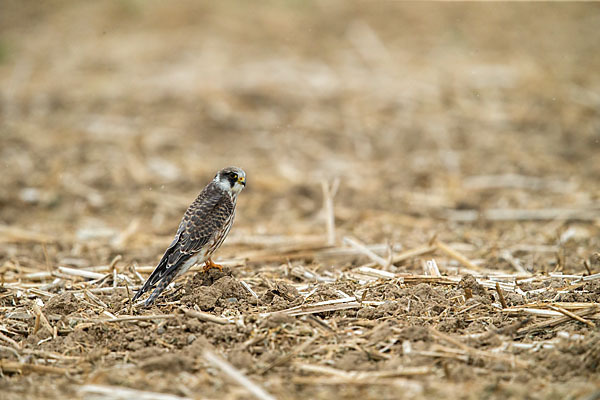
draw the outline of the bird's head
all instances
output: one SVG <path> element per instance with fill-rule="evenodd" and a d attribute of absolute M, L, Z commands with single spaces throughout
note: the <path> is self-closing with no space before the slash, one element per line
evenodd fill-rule
<path fill-rule="evenodd" d="M 235 167 L 228 167 L 219 171 L 213 180 L 224 190 L 230 192 L 236 195 L 240 193 L 246 184 L 246 176 L 245 172 L 241 168 Z"/>

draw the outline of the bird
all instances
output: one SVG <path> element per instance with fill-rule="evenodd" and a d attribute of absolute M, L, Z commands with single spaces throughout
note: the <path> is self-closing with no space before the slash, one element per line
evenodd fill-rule
<path fill-rule="evenodd" d="M 222 269 L 222 266 L 214 263 L 211 256 L 221 245 L 227 236 L 234 221 L 237 198 L 246 185 L 246 172 L 239 167 L 227 167 L 219 171 L 211 182 L 207 184 L 184 214 L 173 240 L 167 249 L 156 267 L 143 285 L 132 298 L 132 302 L 156 286 L 153 292 L 144 303 L 146 307 L 152 305 L 156 299 L 175 278 L 183 274 L 191 267 L 196 264 L 205 263 L 203 270 L 205 272 L 212 268 Z"/>

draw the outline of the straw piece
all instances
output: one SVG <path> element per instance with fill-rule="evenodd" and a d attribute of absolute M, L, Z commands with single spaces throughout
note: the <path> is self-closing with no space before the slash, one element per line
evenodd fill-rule
<path fill-rule="evenodd" d="M 293 307 L 289 309 L 267 313 L 261 313 L 260 316 L 264 317 L 275 314 L 286 314 L 291 316 L 295 316 L 318 313 L 323 312 L 340 310 L 354 308 L 360 308 L 361 304 L 357 302 L 355 297 L 345 298 L 325 301 L 312 304 Z"/>
<path fill-rule="evenodd" d="M 99 306 L 104 308 L 107 309 L 108 307 L 108 305 L 88 290 L 84 290 L 84 293 L 87 298 L 91 301 Z"/>
<path fill-rule="evenodd" d="M 367 248 L 364 244 L 357 240 L 349 237 L 344 237 L 343 242 L 349 245 L 357 250 L 367 257 L 372 261 L 386 269 L 389 265 L 389 261 L 384 259 L 373 252 Z"/>
<path fill-rule="evenodd" d="M 11 345 L 14 349 L 19 350 L 20 348 L 20 347 L 17 342 L 3 334 L 4 333 L 0 332 L 0 339 L 3 340 Z"/>
<path fill-rule="evenodd" d="M 186 307 L 179 307 L 180 310 L 187 316 L 196 318 L 202 321 L 208 322 L 212 322 L 223 325 L 232 323 L 230 320 L 212 315 L 212 314 L 202 312 L 185 308 Z"/>
<path fill-rule="evenodd" d="M 442 276 L 437 265 L 437 264 L 434 259 L 430 259 L 432 260 L 423 261 L 423 268 L 425 275 L 430 276 L 436 277 L 440 277 Z"/>
<path fill-rule="evenodd" d="M 529 210 L 527 209 L 490 209 L 480 212 L 476 210 L 453 210 L 446 212 L 446 218 L 454 221 L 467 222 L 473 222 L 480 218 L 492 221 L 542 221 L 546 220 L 559 221 L 569 220 L 590 221 L 597 220 L 600 216 L 600 210 L 591 208 L 573 209 L 550 208 L 546 209 Z"/>
<path fill-rule="evenodd" d="M 483 269 L 476 265 L 464 256 L 455 250 L 451 248 L 446 244 L 436 239 L 435 244 L 439 250 L 440 250 L 450 257 L 454 259 L 460 263 L 467 268 L 477 271 L 481 271 Z"/>
<path fill-rule="evenodd" d="M 524 274 L 529 274 L 521 264 L 519 260 L 512 256 L 512 255 L 509 251 L 505 250 L 500 253 L 500 257 L 507 261 L 519 273 Z"/>
<path fill-rule="evenodd" d="M 40 233 L 28 231 L 23 229 L 12 226 L 4 225 L 0 225 L 0 243 L 19 242 L 31 242 L 48 243 L 56 241 L 53 237 Z"/>
<path fill-rule="evenodd" d="M 337 258 L 350 257 L 358 255 L 363 254 L 362 250 L 357 250 L 356 248 L 348 247 L 332 247 L 324 249 L 316 251 L 313 255 L 313 257 L 328 259 Z M 373 253 L 383 253 L 389 251 L 390 247 L 388 244 L 377 244 L 363 245 Z M 398 245 L 394 245 L 390 249 L 394 252 L 399 251 L 403 248 Z M 394 256 L 395 258 L 396 252 Z"/>
<path fill-rule="evenodd" d="M 394 264 L 415 257 L 427 254 L 434 252 L 437 248 L 437 246 L 428 245 L 424 245 L 415 248 L 404 251 L 400 253 L 395 254 L 392 258 L 392 263 Z"/>
<path fill-rule="evenodd" d="M 558 311 L 564 315 L 583 323 L 591 327 L 592 328 L 596 328 L 596 326 L 593 322 L 586 320 L 580 316 L 565 309 L 557 306 L 549 305 L 549 308 Z"/>
<path fill-rule="evenodd" d="M 373 371 L 348 371 L 320 365 L 298 363 L 296 366 L 300 371 L 320 374 L 331 375 L 342 379 L 362 381 L 376 380 L 380 378 L 388 378 L 404 376 L 420 376 L 432 373 L 434 371 L 429 367 L 406 367 L 393 370 Z"/>
<path fill-rule="evenodd" d="M 76 269 L 67 267 L 59 266 L 58 269 L 61 272 L 66 275 L 82 277 L 90 279 L 101 279 L 105 277 L 105 274 L 98 273 L 89 271 Z"/>
<path fill-rule="evenodd" d="M 24 363 L 5 360 L 0 360 L 0 370 L 6 372 L 10 372 L 19 373 L 23 374 L 32 372 L 40 374 L 64 374 L 68 372 L 75 372 L 71 369 L 51 366 Z"/>
<path fill-rule="evenodd" d="M 479 175 L 467 177 L 462 182 L 465 189 L 474 190 L 481 190 L 494 189 L 509 188 L 529 190 L 539 190 L 552 191 L 558 193 L 567 193 L 577 189 L 577 185 L 573 182 L 567 181 L 514 174 L 500 174 L 498 175 Z"/>
<path fill-rule="evenodd" d="M 336 193 L 339 186 L 339 179 L 335 179 L 331 185 L 327 181 L 322 181 L 323 202 L 323 206 L 325 214 L 326 227 L 327 235 L 327 244 L 331 246 L 335 245 L 336 238 L 335 231 L 335 217 L 334 212 L 333 199 Z"/>
<path fill-rule="evenodd" d="M 269 394 L 263 389 L 244 375 L 232 365 L 208 349 L 204 349 L 203 355 L 206 360 L 218 368 L 233 380 L 246 389 L 250 393 L 260 400 L 275 400 L 275 398 Z"/>
<path fill-rule="evenodd" d="M 517 332 L 517 336 L 521 337 L 533 332 L 551 327 L 553 327 L 572 320 L 574 319 L 571 316 L 563 315 L 562 316 L 538 323 L 534 324 L 527 328 L 521 330 Z M 593 314 L 595 314 L 598 309 L 598 306 L 593 306 L 575 313 L 579 317 L 584 317 Z"/>
<path fill-rule="evenodd" d="M 122 259 L 122 255 L 120 254 L 118 254 L 112 259 L 108 267 L 108 270 L 111 271 L 115 270 L 115 267 L 117 263 L 118 262 Z"/>
<path fill-rule="evenodd" d="M 39 307 L 36 303 L 33 303 L 32 308 L 33 311 L 36 316 L 44 327 L 48 330 L 49 334 L 53 336 L 54 340 L 56 337 L 56 331 L 50 324 L 48 320 Z"/>
<path fill-rule="evenodd" d="M 526 308 L 512 307 L 508 308 L 502 309 L 502 311 L 510 314 L 511 315 L 516 315 L 529 314 L 537 316 L 548 317 L 554 317 L 562 315 L 560 312 L 553 310 L 534 308 Z"/>
<path fill-rule="evenodd" d="M 452 344 L 467 353 L 469 356 L 486 358 L 505 363 L 515 367 L 524 368 L 530 367 L 528 363 L 513 356 L 509 357 L 503 355 L 480 350 L 471 347 L 450 336 L 429 326 L 429 330 L 432 335 Z"/>
<path fill-rule="evenodd" d="M 141 400 L 193 400 L 189 397 L 184 397 L 168 394 L 131 389 L 118 386 L 110 386 L 89 384 L 78 388 L 78 392 L 86 398 L 120 400 L 138 399 Z"/>
<path fill-rule="evenodd" d="M 501 304 L 503 309 L 507 308 L 507 304 L 499 284 L 497 281 L 495 286 L 499 297 L 499 300 Z"/>
<path fill-rule="evenodd" d="M 416 284 L 423 283 L 451 285 L 457 285 L 460 281 L 460 277 L 456 276 L 445 276 L 437 277 L 433 276 L 417 275 L 409 275 L 405 276 L 399 276 L 399 280 L 403 283 L 408 284 Z"/>
<path fill-rule="evenodd" d="M 397 277 L 397 275 L 393 273 L 390 272 L 377 269 L 364 266 L 357 268 L 357 271 L 361 273 L 366 275 L 370 275 L 374 276 L 378 278 L 387 279 L 392 279 L 396 277 Z"/>
<path fill-rule="evenodd" d="M 240 282 L 245 289 L 254 297 L 257 299 L 259 299 L 258 295 L 252 289 L 245 281 L 241 280 L 240 281 Z"/>
<path fill-rule="evenodd" d="M 315 336 L 311 337 L 293 350 L 280 357 L 268 365 L 258 372 L 259 375 L 263 375 L 270 370 L 275 367 L 283 364 L 290 360 L 297 355 L 303 352 L 314 342 L 319 338 L 316 334 Z"/>
<path fill-rule="evenodd" d="M 582 279 L 587 282 L 600 279 L 600 273 L 596 273 L 596 274 L 585 276 Z"/>
<path fill-rule="evenodd" d="M 143 321 L 153 320 L 166 319 L 172 319 L 177 317 L 173 314 L 163 314 L 161 315 L 152 315 L 132 316 L 118 317 L 106 319 L 94 320 L 93 322 L 101 323 L 108 322 L 120 322 Z"/>
<path fill-rule="evenodd" d="M 49 278 L 52 277 L 52 273 L 47 271 L 39 271 L 41 272 L 36 272 L 30 273 L 23 275 L 23 278 L 29 280 L 44 280 Z"/>

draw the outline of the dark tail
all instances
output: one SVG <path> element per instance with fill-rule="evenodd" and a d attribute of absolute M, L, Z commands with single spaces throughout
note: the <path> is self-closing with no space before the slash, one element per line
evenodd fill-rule
<path fill-rule="evenodd" d="M 131 301 L 133 302 L 135 301 L 142 295 L 147 291 L 148 291 L 150 287 L 148 285 L 148 279 L 143 286 L 136 292 Z"/>
<path fill-rule="evenodd" d="M 145 302 L 145 306 L 147 307 L 153 304 L 155 300 L 165 289 L 171 282 L 174 278 L 176 274 L 172 273 L 163 277 L 155 289 Z"/>
<path fill-rule="evenodd" d="M 136 300 L 145 293 L 150 290 L 158 283 L 167 279 L 169 283 L 173 278 L 168 279 L 169 270 L 169 266 L 168 261 L 173 251 L 173 243 L 166 251 L 157 266 L 148 278 L 144 284 L 132 298 L 132 302 Z"/>
<path fill-rule="evenodd" d="M 178 237 L 177 236 L 171 245 L 166 251 L 157 266 L 139 291 L 133 296 L 132 301 L 136 300 L 143 294 L 151 289 L 156 285 L 158 285 L 150 297 L 146 300 L 145 305 L 147 306 L 151 305 L 154 301 L 166 287 L 175 277 L 181 265 L 182 265 L 190 258 L 190 254 L 182 253 L 177 246 Z"/>

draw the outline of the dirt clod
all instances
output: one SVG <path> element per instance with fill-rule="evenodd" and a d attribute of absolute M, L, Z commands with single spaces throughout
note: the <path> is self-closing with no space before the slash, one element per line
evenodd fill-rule
<path fill-rule="evenodd" d="M 51 314 L 68 315 L 75 312 L 79 310 L 82 306 L 81 302 L 77 299 L 75 297 L 73 293 L 68 292 L 63 294 L 51 297 L 47 302 L 43 308 L 44 313 Z"/>
<path fill-rule="evenodd" d="M 165 354 L 148 358 L 140 364 L 140 368 L 146 371 L 161 371 L 176 374 L 182 371 L 191 371 L 191 367 L 193 364 L 193 360 L 186 356 L 175 354 Z"/>
<path fill-rule="evenodd" d="M 249 299 L 250 295 L 237 279 L 232 274 L 231 269 L 224 267 L 222 272 L 217 269 L 210 269 L 209 271 L 196 273 L 193 278 L 189 280 L 185 287 L 185 294 L 180 301 L 189 305 L 197 305 L 201 310 L 206 311 L 212 310 L 217 306 L 228 308 L 234 307 L 236 302 Z"/>

